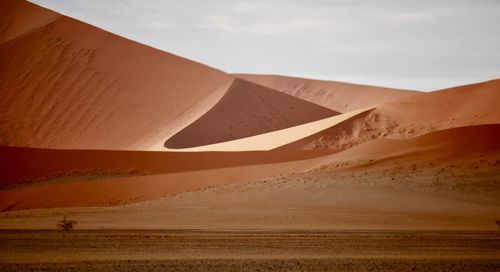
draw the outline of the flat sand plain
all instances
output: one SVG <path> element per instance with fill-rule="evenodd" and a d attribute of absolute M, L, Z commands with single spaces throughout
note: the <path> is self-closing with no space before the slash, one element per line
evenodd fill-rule
<path fill-rule="evenodd" d="M 500 271 L 500 232 L 432 231 L 373 231 L 277 230 L 269 231 L 247 230 L 220 231 L 208 230 L 78 230 L 70 232 L 64 232 L 52 230 L 0 230 L 0 271 L 7 271 L 198 271 Z"/>

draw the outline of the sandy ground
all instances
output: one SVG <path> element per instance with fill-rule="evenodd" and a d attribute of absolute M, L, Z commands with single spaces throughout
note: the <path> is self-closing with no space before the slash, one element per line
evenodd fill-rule
<path fill-rule="evenodd" d="M 166 230 L 144 231 L 105 230 L 89 231 L 76 231 L 69 233 L 54 231 L 11 231 L 0 231 L 0 270 L 5 271 L 103 271 L 117 270 L 124 271 L 162 271 L 169 270 L 212 271 L 388 271 L 497 271 L 500 267 L 500 234 L 496 232 L 435 232 L 401 231 L 384 232 L 376 231 L 219 231 Z"/>
<path fill-rule="evenodd" d="M 56 222 L 65 214 L 79 222 L 78 229 L 116 228 L 147 229 L 153 228 L 212 229 L 401 229 L 454 230 L 497 230 L 495 223 L 500 213 L 500 174 L 494 170 L 498 168 L 495 159 L 479 157 L 474 161 L 458 164 L 454 162 L 437 167 L 403 163 L 399 161 L 387 163 L 374 169 L 338 170 L 321 169 L 303 174 L 282 175 L 228 185 L 215 186 L 154 200 L 113 207 L 44 209 L 6 212 L 0 214 L 0 229 L 21 228 L 53 228 Z M 405 167 L 415 167 L 414 171 Z"/>

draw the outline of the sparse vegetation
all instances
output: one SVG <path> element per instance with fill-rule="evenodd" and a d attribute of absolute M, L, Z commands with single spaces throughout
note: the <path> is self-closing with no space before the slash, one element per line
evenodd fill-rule
<path fill-rule="evenodd" d="M 69 231 L 73 230 L 77 222 L 74 220 L 68 220 L 66 216 L 64 216 L 64 218 L 58 222 L 57 227 L 57 228 L 65 231 Z"/>

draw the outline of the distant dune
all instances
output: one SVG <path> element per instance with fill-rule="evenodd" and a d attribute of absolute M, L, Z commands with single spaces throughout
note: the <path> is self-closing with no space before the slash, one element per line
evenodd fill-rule
<path fill-rule="evenodd" d="M 223 142 L 256 135 L 302 124 L 333 116 L 340 113 L 317 105 L 241 79 L 236 78 L 224 96 L 208 112 L 176 134 L 165 142 L 165 147 L 172 148 L 187 148 Z"/>
<path fill-rule="evenodd" d="M 298 149 L 296 148 L 289 148 L 289 146 L 293 146 L 295 142 L 300 142 L 301 139 L 308 137 L 324 130 L 342 123 L 346 120 L 364 113 L 369 112 L 370 109 L 361 109 L 315 121 L 302 124 L 253 136 L 241 138 L 213 144 L 179 149 L 169 149 L 169 151 L 188 152 L 219 151 L 265 151 L 282 148 L 285 149 Z"/>
<path fill-rule="evenodd" d="M 345 121 L 315 134 L 282 147 L 283 148 L 344 150 L 360 143 L 380 138 L 405 139 L 444 129 L 477 125 L 500 123 L 500 113 L 497 103 L 500 99 L 500 79 L 447 89 L 428 93 L 423 93 L 391 102 L 385 103 L 352 117 Z"/>
<path fill-rule="evenodd" d="M 420 93 L 416 91 L 405 90 L 348 83 L 292 77 L 273 75 L 241 74 L 235 74 L 235 76 L 282 92 L 331 109 L 342 113 L 363 108 L 371 107 L 383 103 L 411 96 Z"/>

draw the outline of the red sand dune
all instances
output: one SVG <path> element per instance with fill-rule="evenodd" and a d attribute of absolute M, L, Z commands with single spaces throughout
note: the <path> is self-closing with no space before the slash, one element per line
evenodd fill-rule
<path fill-rule="evenodd" d="M 25 1 L 10 0 L 2 2 L 0 13 L 0 106 L 0 143 L 4 145 L 56 148 L 119 149 L 144 149 L 157 142 L 161 145 L 169 134 L 185 126 L 208 110 L 224 93 L 234 78 L 220 71 L 134 42 L 76 20 L 58 14 Z"/>
<path fill-rule="evenodd" d="M 423 93 L 396 101 L 383 104 L 375 108 L 359 114 L 345 121 L 330 128 L 280 148 L 305 149 L 320 149 L 343 150 L 360 143 L 380 138 L 405 139 L 431 132 L 450 128 L 476 125 L 500 123 L 500 111 L 498 105 L 500 98 L 500 79 L 486 82 L 451 88 L 428 93 Z"/>
<path fill-rule="evenodd" d="M 172 148 L 187 148 L 223 142 L 243 138 L 298 125 L 337 115 L 337 112 L 317 105 L 241 79 L 235 79 L 228 91 L 220 101 L 205 114 L 169 139 L 165 143 L 165 147 Z"/>
<path fill-rule="evenodd" d="M 420 93 L 415 91 L 404 90 L 355 84 L 331 81 L 316 80 L 301 78 L 273 75 L 235 74 L 235 76 L 288 94 L 334 110 L 342 113 L 363 108 L 371 107 L 383 103 L 411 96 Z"/>
<path fill-rule="evenodd" d="M 387 118 L 392 122 L 396 123 L 402 130 L 393 129 L 391 137 L 398 138 L 418 135 L 432 131 L 456 127 L 486 124 L 493 124 L 500 123 L 500 108 L 498 104 L 500 100 L 500 79 L 446 89 L 428 93 L 423 93 L 418 95 L 382 105 L 376 108 L 374 113 Z"/>
<path fill-rule="evenodd" d="M 174 137 L 167 141 L 167 146 L 175 148 L 213 143 L 250 136 L 332 116 L 337 112 L 282 94 L 268 88 L 238 79 L 212 68 L 148 47 L 24 1 L 4 1 L 0 16 L 0 90 L 3 94 L 0 100 L 0 106 L 3 110 L 0 114 L 0 144 L 15 146 L 55 148 L 143 150 L 157 149 L 161 150 L 166 140 L 176 133 Z M 225 97 L 211 111 L 205 114 L 221 97 Z M 226 117 L 214 124 L 212 118 Z M 189 125 L 204 114 L 203 118 Z"/>

